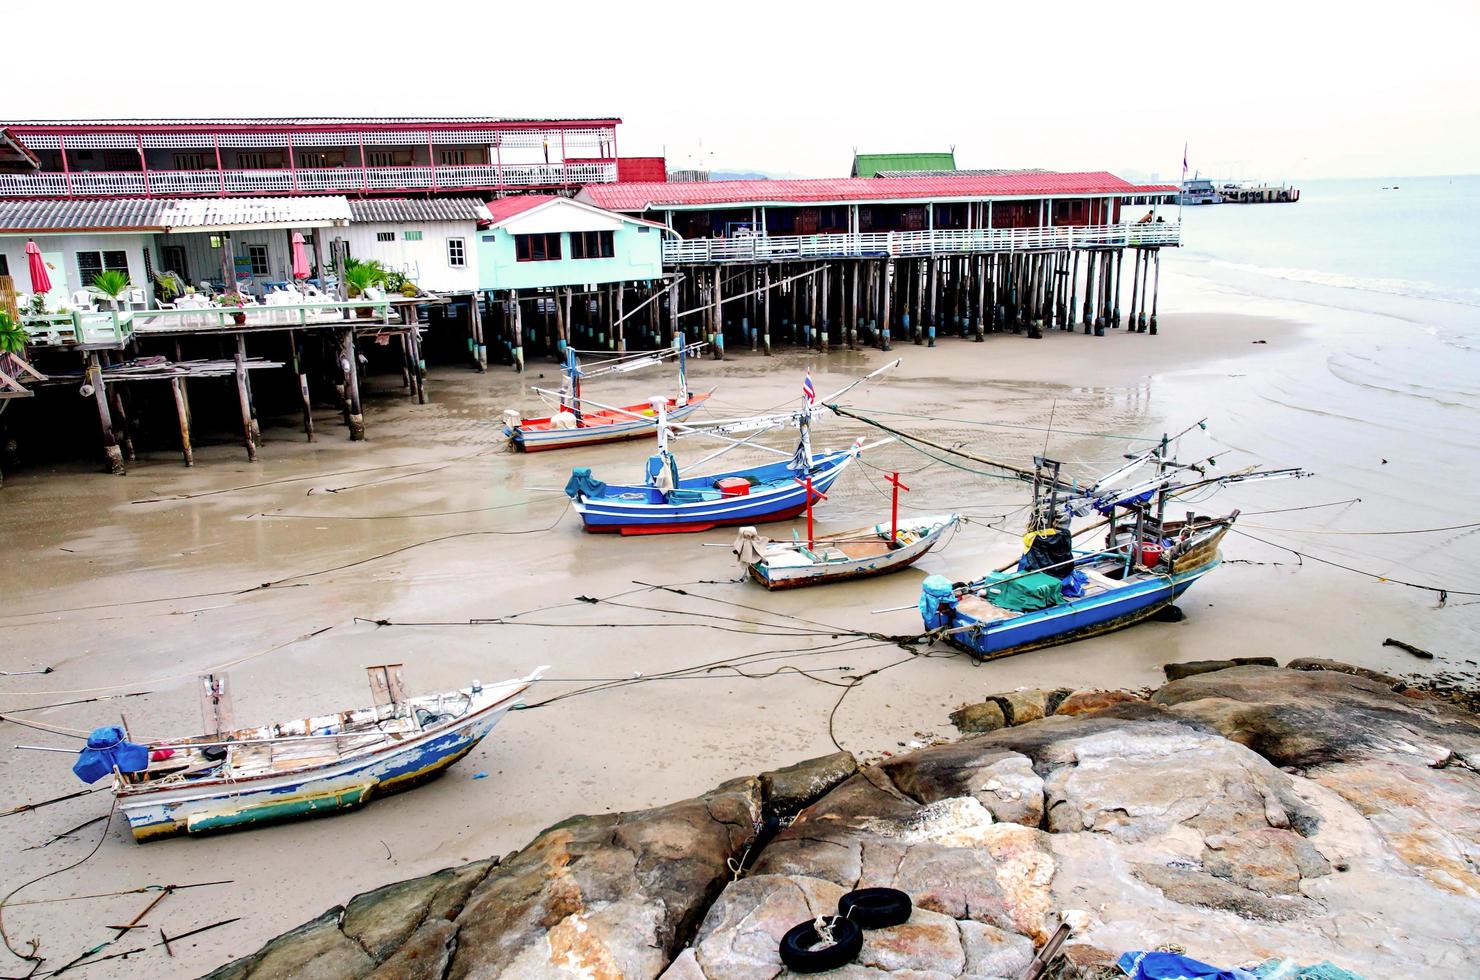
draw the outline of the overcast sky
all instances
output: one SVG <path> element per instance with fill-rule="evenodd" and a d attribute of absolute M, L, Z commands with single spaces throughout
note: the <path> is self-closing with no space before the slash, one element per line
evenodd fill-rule
<path fill-rule="evenodd" d="M 956 150 L 958 166 L 1112 170 L 1134 177 L 1178 177 L 1185 140 L 1191 168 L 1213 176 L 1264 179 L 1480 173 L 1480 59 L 1474 52 L 1480 3 L 1089 3 L 771 2 L 650 3 L 640 0 L 540 3 L 199 4 L 162 0 L 144 3 L 8 3 L 4 15 L 7 80 L 0 118 L 327 115 L 619 116 L 622 154 L 667 154 L 669 166 L 759 170 L 810 176 L 845 175 L 853 151 Z"/>

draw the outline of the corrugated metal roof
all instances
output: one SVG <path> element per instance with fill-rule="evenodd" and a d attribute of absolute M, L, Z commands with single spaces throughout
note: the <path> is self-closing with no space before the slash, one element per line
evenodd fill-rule
<path fill-rule="evenodd" d="M 117 119 L 14 120 L 0 125 L 26 127 L 66 127 L 73 128 L 163 126 L 201 127 L 218 126 L 309 126 L 376 125 L 442 125 L 536 123 L 620 122 L 619 118 L 610 116 L 548 117 L 535 118 L 483 116 L 414 116 L 410 117 L 260 117 L 218 118 Z"/>
<path fill-rule="evenodd" d="M 878 178 L 948 176 L 999 176 L 1011 174 L 1038 173 L 1047 172 L 1041 168 L 975 168 L 971 169 L 879 170 L 874 176 Z"/>
<path fill-rule="evenodd" d="M 509 218 L 555 199 L 556 195 L 541 194 L 505 197 L 486 204 L 490 222 L 496 224 Z"/>
<path fill-rule="evenodd" d="M 885 153 L 863 154 L 855 154 L 851 175 L 855 177 L 871 177 L 881 171 L 914 170 L 952 171 L 956 169 L 953 151 L 945 152 Z"/>
<path fill-rule="evenodd" d="M 170 230 L 207 229 L 259 226 L 286 226 L 301 227 L 350 222 L 352 217 L 348 199 L 342 196 L 305 196 L 281 198 L 210 198 L 169 200 L 161 215 L 161 220 Z"/>
<path fill-rule="evenodd" d="M 129 199 L 81 200 L 28 200 L 0 201 L 0 233 L 129 230 L 159 231 L 167 227 L 161 222 L 160 214 L 170 202 L 158 199 Z"/>
<path fill-rule="evenodd" d="M 677 183 L 635 183 L 589 184 L 577 195 L 577 200 L 615 211 L 639 212 L 654 208 L 803 203 L 854 203 L 908 200 L 915 201 L 978 200 L 997 197 L 1134 194 L 1177 190 L 1173 185 L 1136 185 L 1106 172 L 1063 173 L 1026 171 L 984 176 L 954 174 L 928 177 L 883 178 L 838 178 Z"/>
<path fill-rule="evenodd" d="M 348 201 L 353 221 L 360 222 L 486 221 L 491 219 L 485 203 L 476 198 L 434 198 L 430 199 L 357 199 Z"/>

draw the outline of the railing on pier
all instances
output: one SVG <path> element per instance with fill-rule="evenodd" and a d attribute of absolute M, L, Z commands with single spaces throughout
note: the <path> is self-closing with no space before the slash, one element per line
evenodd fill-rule
<path fill-rule="evenodd" d="M 31 174 L 0 174 L 0 196 L 41 197 L 185 196 L 252 194 L 349 193 L 368 191 L 421 190 L 427 191 L 475 188 L 567 187 L 616 181 L 616 162 L 573 164 L 519 164 L 497 165 L 361 167 L 242 170 L 71 172 L 47 172 Z"/>
<path fill-rule="evenodd" d="M 85 311 L 22 317 L 31 347 L 124 347 L 133 337 L 209 333 L 227 333 L 257 330 L 323 327 L 338 323 L 345 325 L 389 325 L 393 311 L 390 299 L 294 304 L 271 304 L 250 306 L 118 311 Z"/>
<path fill-rule="evenodd" d="M 784 261 L 835 258 L 893 258 L 972 253 L 1150 246 L 1175 246 L 1180 244 L 1180 224 L 1140 222 L 1107 225 L 980 229 L 939 229 L 922 231 L 784 236 L 753 236 L 725 239 L 666 240 L 663 244 L 663 261 L 668 265 Z"/>

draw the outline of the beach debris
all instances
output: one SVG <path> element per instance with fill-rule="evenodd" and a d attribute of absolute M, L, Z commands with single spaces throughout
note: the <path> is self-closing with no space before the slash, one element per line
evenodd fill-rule
<path fill-rule="evenodd" d="M 1401 640 L 1389 637 L 1384 640 L 1382 645 L 1386 647 L 1391 646 L 1401 649 L 1421 659 L 1430 660 L 1435 659 L 1435 655 L 1431 652 Z"/>
<path fill-rule="evenodd" d="M 489 774 L 485 771 L 480 771 L 472 775 L 472 779 L 478 780 L 486 778 Z"/>
<path fill-rule="evenodd" d="M 57 803 L 98 792 L 109 787 L 104 786 L 79 791 L 34 803 L 22 804 L 0 812 L 0 818 L 26 812 Z"/>
<path fill-rule="evenodd" d="M 48 665 L 43 668 L 37 669 L 17 671 L 0 671 L 0 676 L 15 676 L 45 674 L 49 674 L 53 672 L 54 668 Z"/>

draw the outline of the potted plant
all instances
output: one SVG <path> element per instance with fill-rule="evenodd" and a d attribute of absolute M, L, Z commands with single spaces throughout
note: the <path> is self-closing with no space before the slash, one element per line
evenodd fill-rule
<path fill-rule="evenodd" d="M 377 260 L 352 260 L 346 265 L 345 278 L 348 299 L 354 299 L 364 297 L 367 290 L 373 287 L 384 287 L 389 273 Z M 364 319 L 374 315 L 374 310 L 367 308 L 357 310 L 357 315 Z"/>
<path fill-rule="evenodd" d="M 18 357 L 24 354 L 28 340 L 28 333 L 7 310 L 0 309 L 0 355 L 14 355 Z"/>
<path fill-rule="evenodd" d="M 106 270 L 96 274 L 88 290 L 93 295 L 109 301 L 114 311 L 118 310 L 132 288 L 132 284 L 127 273 L 117 270 Z"/>
<path fill-rule="evenodd" d="M 246 302 L 243 296 L 238 292 L 231 292 L 221 296 L 218 301 L 219 305 L 223 308 L 232 308 L 232 315 L 235 324 L 240 326 L 246 324 L 246 314 L 244 309 Z"/>

